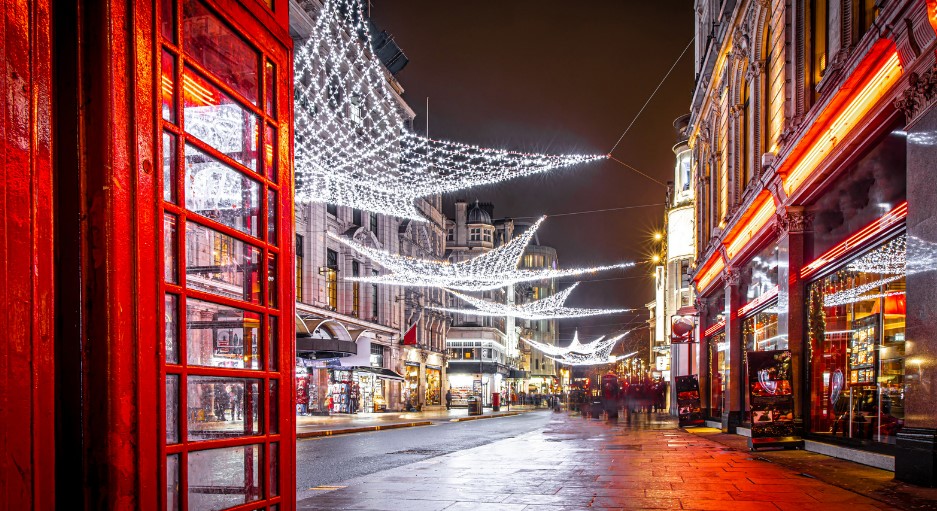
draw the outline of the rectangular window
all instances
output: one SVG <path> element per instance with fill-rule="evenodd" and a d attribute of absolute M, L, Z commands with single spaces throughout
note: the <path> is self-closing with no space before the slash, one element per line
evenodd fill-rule
<path fill-rule="evenodd" d="M 261 297 L 259 264 L 261 252 L 258 248 L 215 230 L 190 221 L 186 223 L 186 284 L 187 288 L 254 303 L 260 303 Z"/>
<path fill-rule="evenodd" d="M 253 378 L 220 377 L 195 375 L 188 375 L 186 383 L 187 406 L 190 411 L 187 415 L 187 439 L 194 441 L 262 434 L 262 414 L 264 410 L 260 386 L 262 380 Z"/>
<path fill-rule="evenodd" d="M 259 183 L 189 144 L 185 145 L 185 207 L 190 211 L 255 237 L 260 237 L 258 217 L 261 205 L 261 188 Z"/>
<path fill-rule="evenodd" d="M 448 229 L 447 234 L 447 238 L 446 238 L 448 242 L 454 241 L 454 230 L 452 229 Z"/>
<path fill-rule="evenodd" d="M 188 509 L 219 510 L 261 499 L 261 470 L 262 464 L 260 444 L 251 445 L 201 450 L 189 453 L 187 474 L 188 488 Z"/>
<path fill-rule="evenodd" d="M 253 171 L 257 171 L 259 124 L 258 117 L 253 113 L 191 68 L 185 67 L 183 71 L 183 107 L 185 131 L 193 135 L 203 142 Z"/>
<path fill-rule="evenodd" d="M 352 300 L 351 315 L 355 317 L 359 317 L 360 311 L 360 282 L 352 282 Z M 357 261 L 352 261 L 352 277 L 360 277 L 360 263 Z"/>
<path fill-rule="evenodd" d="M 815 102 L 819 95 L 816 88 L 822 79 L 827 66 L 828 32 L 828 11 L 827 0 L 809 0 L 809 20 L 808 33 L 809 48 L 807 61 L 808 65 L 806 82 L 808 88 L 806 96 L 811 103 Z"/>
<path fill-rule="evenodd" d="M 326 206 L 326 212 L 330 215 L 334 217 L 338 217 L 338 212 L 337 205 L 329 203 L 327 203 Z"/>
<path fill-rule="evenodd" d="M 186 306 L 186 358 L 189 365 L 261 370 L 260 357 L 260 314 L 241 309 L 187 297 Z"/>
<path fill-rule="evenodd" d="M 362 226 L 362 211 L 358 209 L 353 209 L 352 216 L 352 223 L 357 226 Z"/>
<path fill-rule="evenodd" d="M 378 321 L 379 315 L 379 291 L 378 284 L 371 284 L 372 296 L 372 318 L 374 321 Z M 372 270 L 372 276 L 378 276 L 378 270 Z"/>
<path fill-rule="evenodd" d="M 336 251 L 329 249 L 327 252 L 327 266 L 325 270 L 326 283 L 327 305 L 334 310 L 338 308 L 338 284 L 337 280 L 338 266 L 338 255 Z"/>
<path fill-rule="evenodd" d="M 260 91 L 259 78 L 260 55 L 253 47 L 233 31 L 228 25 L 218 18 L 198 0 L 184 0 L 182 21 L 183 25 L 183 48 L 186 54 L 254 105 L 258 104 Z"/>
<path fill-rule="evenodd" d="M 295 270 L 296 276 L 296 301 L 301 302 L 303 301 L 303 272 L 304 250 L 303 246 L 304 238 L 301 234 L 296 234 L 296 266 Z"/>
<path fill-rule="evenodd" d="M 384 346 L 377 344 L 371 344 L 370 349 L 370 367 L 382 368 L 384 364 Z"/>
<path fill-rule="evenodd" d="M 378 232 L 378 219 L 376 213 L 370 213 L 369 218 L 369 228 L 371 232 L 377 234 Z"/>

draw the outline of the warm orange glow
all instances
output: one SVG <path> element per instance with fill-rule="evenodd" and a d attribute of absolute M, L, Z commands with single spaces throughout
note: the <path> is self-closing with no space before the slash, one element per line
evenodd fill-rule
<path fill-rule="evenodd" d="M 792 165 L 784 178 L 783 187 L 789 196 L 798 189 L 825 159 L 886 94 L 899 79 L 902 72 L 901 64 L 897 52 L 892 52 L 861 88 L 855 89 L 844 87 L 839 94 L 848 96 L 843 103 L 834 98 L 830 105 L 845 105 L 842 110 L 832 116 L 832 121 L 816 135 L 812 138 L 809 146 Z"/>
<path fill-rule="evenodd" d="M 725 267 L 724 261 L 719 253 L 715 253 L 706 264 L 703 269 L 699 274 L 697 278 L 697 290 L 702 291 L 720 274 Z"/>
<path fill-rule="evenodd" d="M 768 191 L 762 191 L 761 195 L 757 198 L 749 209 L 750 215 L 747 219 L 743 219 L 739 221 L 726 238 L 726 255 L 731 261 L 749 242 L 770 220 L 776 212 L 776 208 L 772 197 Z"/>
<path fill-rule="evenodd" d="M 906 200 L 878 219 L 827 251 L 815 260 L 801 269 L 801 278 L 806 278 L 815 273 L 827 265 L 838 260 L 871 238 L 897 225 L 906 218 L 908 211 L 908 204 Z"/>
<path fill-rule="evenodd" d="M 927 8 L 928 18 L 933 29 L 937 32 L 937 0 L 927 0 Z"/>

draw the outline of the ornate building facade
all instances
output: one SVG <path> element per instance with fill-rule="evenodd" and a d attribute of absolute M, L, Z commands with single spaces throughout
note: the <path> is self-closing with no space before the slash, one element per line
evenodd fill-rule
<path fill-rule="evenodd" d="M 344 278 L 380 274 L 383 269 L 328 235 L 346 236 L 367 246 L 419 258 L 442 258 L 445 245 L 440 196 L 419 200 L 418 207 L 428 222 L 403 221 L 395 217 L 320 203 L 297 204 L 295 215 L 297 256 L 296 260 L 297 370 L 298 407 L 302 413 L 328 413 L 327 400 L 332 396 L 333 412 L 374 412 L 442 405 L 440 391 L 445 369 L 443 354 L 447 317 L 423 308 L 428 304 L 441 303 L 438 290 L 349 282 Z M 317 0 L 298 3 L 291 12 L 291 32 L 299 42 L 307 36 L 321 7 Z M 403 98 L 404 89 L 387 66 L 386 78 L 395 94 L 399 113 L 412 121 L 415 115 Z M 375 51 L 374 58 L 381 55 L 399 71 L 407 59 L 395 46 L 392 51 Z M 392 42 L 390 38 L 374 36 L 374 45 Z"/>
<path fill-rule="evenodd" d="M 753 413 L 748 390 L 748 356 L 759 351 L 786 350 L 792 355 L 793 421 L 811 449 L 896 471 L 897 478 L 928 485 L 937 481 L 921 460 L 933 455 L 936 418 L 929 388 L 937 343 L 925 318 L 936 307 L 927 294 L 935 275 L 928 262 L 935 239 L 931 225 L 933 184 L 934 130 L 937 114 L 933 109 L 935 52 L 934 5 L 931 1 L 701 0 L 696 2 L 696 85 L 691 106 L 689 135 L 696 195 L 696 262 L 692 271 L 698 299 L 697 356 L 704 414 L 725 431 L 750 434 L 753 421 L 765 419 L 760 411 Z"/>

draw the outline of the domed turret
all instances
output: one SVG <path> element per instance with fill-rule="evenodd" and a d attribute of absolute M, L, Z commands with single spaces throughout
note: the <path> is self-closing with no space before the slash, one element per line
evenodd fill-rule
<path fill-rule="evenodd" d="M 467 224 L 480 224 L 493 225 L 491 214 L 482 207 L 477 200 L 474 205 L 467 211 Z"/>

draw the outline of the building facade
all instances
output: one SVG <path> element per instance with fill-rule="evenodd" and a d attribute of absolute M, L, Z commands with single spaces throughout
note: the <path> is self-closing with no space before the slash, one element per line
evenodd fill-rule
<path fill-rule="evenodd" d="M 317 203 L 297 204 L 295 216 L 296 233 L 297 407 L 299 413 L 317 414 L 395 411 L 441 405 L 440 389 L 445 369 L 443 354 L 447 318 L 424 307 L 440 303 L 440 290 L 401 287 L 347 281 L 346 277 L 381 275 L 382 268 L 329 236 L 344 236 L 369 247 L 418 258 L 442 258 L 445 245 L 440 196 L 420 200 L 417 205 L 427 222 L 403 221 L 395 217 L 339 206 Z M 389 37 L 374 36 L 372 58 L 381 59 L 386 71 L 385 76 L 394 94 L 398 113 L 411 122 L 415 115 L 403 98 L 404 90 L 395 75 L 406 65 L 406 58 Z M 307 35 L 322 7 L 318 1 L 307 1 L 294 5 L 290 18 L 292 34 L 300 45 Z M 390 41 L 393 48 L 377 47 Z M 370 23 L 375 35 L 379 31 Z M 330 397 L 333 408 L 327 408 Z"/>
<path fill-rule="evenodd" d="M 449 355 L 448 386 L 452 391 L 455 405 L 461 405 L 469 395 L 482 395 L 485 403 L 491 403 L 492 394 L 497 392 L 505 396 L 523 393 L 546 393 L 556 385 L 556 369 L 551 360 L 536 352 L 520 340 L 521 336 L 532 340 L 554 344 L 556 340 L 557 324 L 555 320 L 528 321 L 510 317 L 495 317 L 466 314 L 454 314 L 446 342 Z M 508 242 L 532 224 L 511 219 L 493 220 L 493 204 L 477 202 L 470 204 L 460 200 L 455 203 L 455 218 L 447 220 L 447 257 L 454 262 L 468 260 Z M 496 301 L 520 304 L 550 296 L 556 292 L 556 283 L 551 281 L 525 283 L 501 289 L 483 292 L 482 297 Z M 557 261 L 555 249 L 541 245 L 536 235 L 525 251 L 519 266 L 529 268 L 556 267 Z M 457 298 L 449 297 L 449 308 L 464 307 Z"/>
<path fill-rule="evenodd" d="M 933 1 L 858 2 L 725 0 L 696 2 L 696 86 L 691 107 L 689 135 L 696 200 L 696 261 L 692 273 L 699 300 L 696 356 L 705 413 L 725 431 L 750 434 L 753 418 L 748 389 L 748 356 L 758 351 L 790 351 L 794 421 L 808 448 L 893 470 L 900 480 L 932 485 L 937 483 L 932 464 L 937 416 L 931 402 L 936 342 L 926 318 L 935 306 L 930 296 L 934 233 L 931 227 L 933 162 L 935 39 Z"/>
<path fill-rule="evenodd" d="M 692 185 L 692 156 L 688 143 L 687 131 L 689 116 L 684 116 L 673 122 L 679 139 L 672 149 L 675 155 L 674 178 L 668 185 L 663 233 L 660 234 L 663 247 L 660 265 L 655 268 L 655 301 L 647 306 L 652 309 L 653 331 L 650 346 L 650 362 L 654 376 L 669 382 L 672 376 L 696 374 L 699 362 L 693 356 L 694 330 L 686 328 L 695 321 L 695 299 L 689 276 L 695 253 L 695 212 L 694 203 L 695 191 Z"/>

